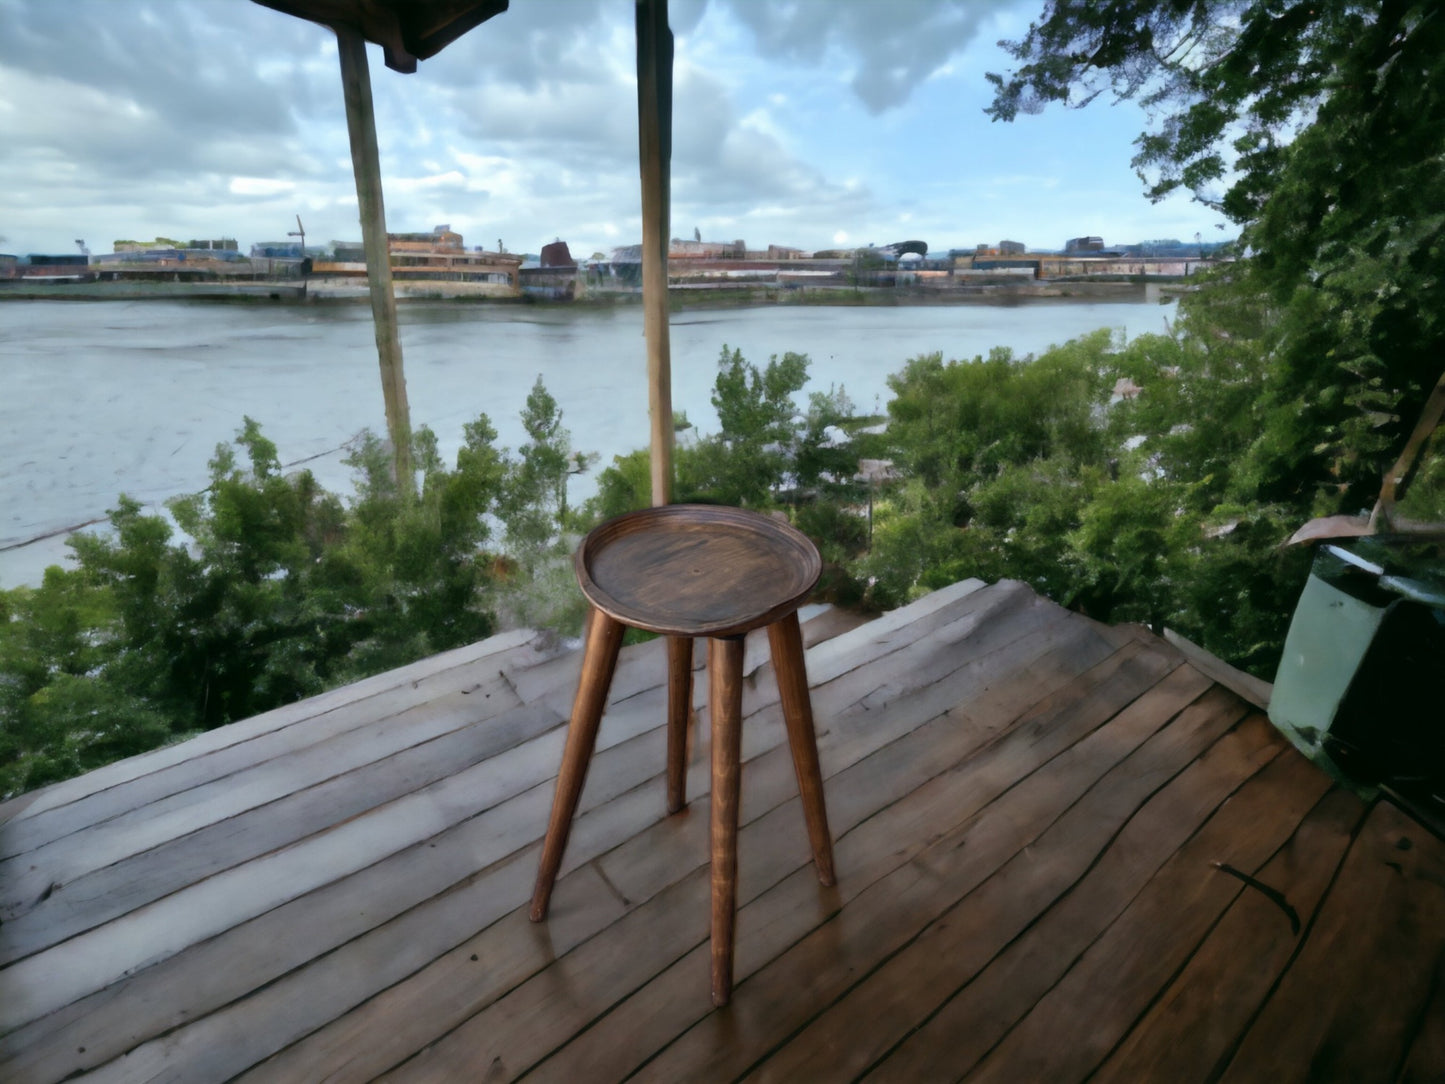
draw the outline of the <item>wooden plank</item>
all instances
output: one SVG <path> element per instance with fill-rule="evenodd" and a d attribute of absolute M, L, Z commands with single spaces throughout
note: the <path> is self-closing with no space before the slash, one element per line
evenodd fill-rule
<path fill-rule="evenodd" d="M 1272 693 L 1272 684 L 1228 664 L 1174 630 L 1165 628 L 1164 638 L 1173 646 L 1179 649 L 1193 664 L 1218 682 L 1261 710 L 1267 711 Z"/>
<path fill-rule="evenodd" d="M 168 754 L 167 763 L 130 780 L 81 799 L 6 826 L 1 836 L 12 853 L 27 851 L 66 834 L 91 827 L 113 817 L 269 759 L 282 757 L 367 722 L 387 718 L 424 702 L 466 689 L 476 689 L 496 677 L 511 653 L 523 657 L 533 654 L 528 643 L 463 666 L 446 669 L 396 685 L 393 670 L 384 688 L 355 702 L 344 700 L 311 716 L 286 709 L 231 724 L 156 752 Z M 272 715 L 285 722 L 271 726 Z M 486 717 L 486 710 L 479 710 L 478 718 Z"/>
<path fill-rule="evenodd" d="M 1093 665 L 1104 662 L 1107 648 L 1084 629 L 1077 638 L 1058 642 L 1041 635 L 1014 642 L 1021 653 L 1000 657 L 987 655 L 881 714 L 859 702 L 849 712 L 834 716 L 830 731 L 819 742 L 835 839 L 873 815 L 887 802 L 919 789 L 992 741 L 1026 709 L 1001 692 L 1014 686 L 998 677 L 1003 673 L 1028 672 L 1027 686 L 1037 700 L 1046 699 Z M 673 820 L 657 825 L 598 860 L 609 881 L 628 899 L 647 900 L 674 881 L 690 856 L 705 854 L 706 826 L 700 821 Z M 794 794 L 786 753 L 781 746 L 748 764 L 748 781 L 743 790 L 743 823 L 750 823 Z M 957 796 L 950 786 L 936 799 L 931 788 L 916 807 L 926 810 L 922 822 L 906 818 L 895 821 L 902 841 L 938 832 L 941 818 L 961 814 Z M 799 824 L 785 821 L 777 830 L 799 835 Z"/>
<path fill-rule="evenodd" d="M 939 627 L 962 619 L 969 615 L 990 613 L 1021 602 L 1030 592 L 1011 581 L 1001 581 L 994 585 L 979 586 L 978 581 L 962 581 L 923 597 L 909 605 L 885 614 L 864 626 L 834 638 L 808 652 L 807 659 L 811 683 L 815 685 L 826 683 L 867 659 L 874 659 L 906 646 Z"/>
<path fill-rule="evenodd" d="M 11 921 L 62 894 L 75 881 L 98 870 L 384 758 L 406 748 L 474 724 L 480 715 L 490 718 L 521 706 L 505 680 L 497 678 L 466 695 L 459 692 L 368 724 L 344 730 L 296 750 L 289 756 L 270 759 L 134 809 L 89 829 L 68 835 L 0 863 L 0 936 L 0 963 L 15 959 L 5 936 Z M 296 839 L 312 833 L 320 827 L 297 823 Z"/>
<path fill-rule="evenodd" d="M 101 868 L 69 882 L 36 907 L 0 927 L 0 958 L 8 963 L 94 927 L 212 875 L 258 857 L 434 783 L 564 722 L 545 708 L 521 706 L 481 725 L 455 730 L 155 848 L 134 858 Z"/>
<path fill-rule="evenodd" d="M 61 1065 L 95 1065 L 139 1042 L 274 980 L 279 975 L 391 915 L 449 884 L 435 880 L 425 859 L 451 857 L 460 849 L 463 865 L 499 848 L 520 847 L 536 839 L 544 822 L 551 789 L 543 785 L 447 833 L 295 901 L 76 1004 L 0 1041 L 0 1058 L 14 1065 L 50 1064 L 48 1056 Z M 657 808 L 652 820 L 660 816 L 661 798 L 634 791 L 623 799 L 635 809 L 621 826 L 611 813 L 624 802 L 609 802 L 577 820 L 564 872 L 648 824 L 637 813 Z M 606 781 L 605 758 L 599 755 L 582 805 L 593 801 L 593 784 Z M 661 720 L 661 699 L 654 705 L 630 703 L 631 715 Z M 608 729 L 629 718 L 626 709 L 605 718 L 599 746 L 607 740 Z M 127 1014 L 122 999 L 149 1007 L 146 1015 Z M 354 897 L 368 900 L 364 917 L 344 901 Z M 986 648 L 1004 636 L 979 636 L 974 643 Z M 410 887 L 415 883 L 420 896 L 395 891 L 398 884 Z M 306 1019 L 304 999 L 292 1005 L 299 1018 Z M 867 681 L 867 675 L 850 670 L 843 678 Z M 127 1045 L 116 1049 L 118 1029 Z M 374 991 L 363 989 L 356 995 L 360 1001 Z M 83 1047 L 90 1053 L 78 1058 L 74 1052 Z M 846 697 L 857 699 L 852 689 L 843 690 Z M 634 764 L 646 761 L 635 756 L 627 758 Z M 328 922 L 327 911 L 340 911 Z M 987 684 L 989 670 L 979 676 Z"/>
<path fill-rule="evenodd" d="M 139 1081 L 222 1081 L 273 1052 L 276 1047 L 305 1034 L 309 1018 L 320 1013 L 339 1013 L 354 1004 L 356 987 L 374 983 L 379 975 L 395 979 L 440 953 L 453 967 L 445 977 L 457 981 L 461 972 L 502 977 L 516 971 L 515 957 L 530 958 L 554 935 L 570 939 L 615 917 L 622 907 L 590 867 L 579 868 L 569 876 L 579 890 L 577 903 L 567 908 L 558 906 L 554 921 L 544 928 L 527 922 L 519 910 L 506 915 L 502 901 L 527 888 L 538 861 L 534 847 L 504 862 L 496 875 L 474 878 L 313 963 L 310 975 L 288 974 L 277 983 L 283 996 L 251 997 L 180 1031 L 144 1045 L 88 1074 L 87 1080 L 133 1084 Z M 479 927 L 503 927 L 507 936 L 488 938 L 485 947 L 466 936 Z M 365 1080 L 375 1073 L 342 1052 L 342 1061 Z M 298 986 L 321 1001 L 299 1002 Z M 299 1004 L 305 1009 L 299 1019 L 292 1010 Z M 290 1081 L 314 1078 L 281 1076 Z"/>
<path fill-rule="evenodd" d="M 550 789 L 538 786 L 482 815 L 468 818 L 450 830 L 266 913 L 0 1038 L 0 1078 L 55 1080 L 97 1066 L 145 1044 L 130 1065 L 152 1060 L 186 1066 L 200 1057 L 234 1053 L 235 1031 L 229 1028 L 237 1007 L 288 1007 L 287 1026 L 271 1034 L 240 1028 L 261 1050 L 244 1050 L 241 1068 L 299 1036 L 402 976 L 381 965 L 367 979 L 378 987 L 332 983 L 328 967 L 345 965 L 345 956 L 331 951 L 396 917 L 406 916 L 404 941 L 435 954 L 473 934 L 482 912 L 463 914 L 455 927 L 439 920 L 433 907 L 417 906 L 473 878 L 481 900 L 514 906 L 525 898 L 536 870 L 536 842 L 550 802 Z M 586 859 L 628 838 L 659 798 L 636 788 L 577 819 L 570 854 Z M 268 994 L 294 990 L 289 975 L 307 975 L 319 981 L 299 999 L 259 999 L 251 993 L 264 988 Z M 409 961 L 409 951 L 392 946 L 401 967 Z M 295 971 L 300 965 L 320 957 L 322 966 Z"/>
<path fill-rule="evenodd" d="M 805 646 L 810 648 L 822 642 L 852 631 L 875 620 L 878 615 L 851 610 L 838 605 L 827 605 L 823 611 L 810 618 L 804 619 L 805 610 L 799 610 Z M 981 587 L 982 581 L 972 581 Z"/>
<path fill-rule="evenodd" d="M 1279 892 L 1297 914 L 1301 929 L 1296 933 L 1285 911 L 1261 891 L 1243 891 L 1165 993 L 1146 1013 L 1092 1079 L 1127 1084 L 1142 1080 L 1167 1080 L 1177 1084 L 1215 1080 L 1239 1038 L 1295 954 L 1366 812 L 1363 803 L 1349 792 L 1333 789 L 1301 823 L 1293 838 L 1257 874 L 1258 880 Z"/>
<path fill-rule="evenodd" d="M 1391 1079 L 1400 1069 L 1431 997 L 1445 942 L 1445 846 L 1392 804 L 1377 802 L 1356 839 L 1300 953 L 1246 1034 L 1221 1079 L 1225 1081 L 1333 1079 L 1346 1080 Z"/>
<path fill-rule="evenodd" d="M 7 997 L 0 1004 L 0 1032 L 11 1030 L 250 918 L 432 836 L 463 819 L 534 786 L 551 775 L 560 759 L 563 732 L 558 729 L 338 826 L 242 866 L 225 871 L 139 909 L 111 923 L 14 963 L 7 970 Z"/>
<path fill-rule="evenodd" d="M 1020 1079 L 1081 1080 L 1091 1074 L 1192 954 L 1211 926 L 1246 886 L 1219 870 L 1216 864 L 1227 864 L 1252 874 L 1293 835 L 1303 818 L 1329 788 L 1330 780 L 1291 749 L 1287 749 L 1234 796 L 1165 864 L 1121 914 L 1082 954 L 1061 952 L 1052 923 L 1041 923 L 1021 945 L 1017 958 L 1023 959 L 1034 941 L 1055 959 L 1078 960 L 981 1062 L 968 1078 L 983 1081 L 1015 1081 Z M 1063 923 L 1071 937 L 1085 923 L 1072 899 Z M 1098 896 L 1114 894 L 1108 885 Z"/>
<path fill-rule="evenodd" d="M 394 1064 L 468 1017 L 572 947 L 554 932 L 526 971 L 492 969 L 480 974 L 455 952 L 434 962 L 415 976 L 377 995 L 256 1071 L 260 1079 L 362 1079 L 377 1067 Z M 700 837 L 695 829 L 707 823 L 706 799 L 683 816 L 663 819 L 602 860 L 606 883 L 631 907 L 689 875 L 704 878 L 705 830 Z M 771 855 L 768 840 L 804 840 L 795 803 L 779 806 L 794 790 L 787 750 L 780 746 L 749 763 L 743 794 L 743 821 L 751 826 L 760 816 L 765 822 L 744 830 L 744 893 L 757 893 L 758 860 L 745 857 L 757 846 Z M 876 754 L 902 777 L 892 786 L 875 777 L 861 785 L 846 771 L 834 789 L 843 800 L 832 815 L 839 831 L 910 791 L 921 778 L 943 770 L 949 760 L 929 756 L 924 742 L 913 753 L 902 748 L 911 735 Z M 1058 649 L 1065 662 L 1056 675 L 1039 663 L 1030 663 L 1037 678 L 1032 686 L 1041 693 L 1058 684 L 1104 653 L 1106 646 L 1086 629 L 1075 629 L 1079 636 Z M 318 975 L 315 981 L 296 983 L 288 993 L 287 1019 L 311 1017 L 313 1000 L 329 996 Z M 505 923 L 474 938 L 465 948 L 483 959 L 495 959 L 517 937 Z M 622 853 L 647 856 L 659 883 L 651 889 L 639 884 L 634 866 L 613 862 Z M 955 720 L 941 719 L 932 735 L 958 736 L 960 753 L 989 732 L 981 727 L 976 738 L 968 736 Z M 868 725 L 852 730 L 858 752 L 874 750 L 887 727 Z M 987 671 L 965 665 L 954 695 L 982 684 L 992 690 Z M 807 848 L 789 844 L 783 872 L 807 861 Z M 705 906 L 690 909 L 691 919 L 705 931 Z M 832 733 L 836 738 L 851 732 L 841 719 Z M 363 985 L 352 989 L 359 1001 L 373 990 Z M 846 759 L 843 749 L 834 745 L 833 764 Z M 705 891 L 705 881 L 695 880 L 689 891 Z M 211 1039 L 197 1042 L 196 1049 L 213 1049 Z M 273 987 L 260 997 L 268 1002 L 277 996 Z M 257 1031 L 250 1023 L 227 1031 Z M 573 891 L 565 879 L 558 893 Z"/>
<path fill-rule="evenodd" d="M 1403 1084 L 1436 1084 L 1445 1078 L 1445 960 L 1439 960 L 1436 966 L 1430 1001 L 1423 1012 L 1414 1023 L 1414 1033 L 1398 1079 Z"/>
<path fill-rule="evenodd" d="M 843 834 L 836 842 L 839 886 L 821 890 L 811 872 L 804 833 L 792 837 L 794 873 L 758 897 L 748 865 L 760 848 L 743 847 L 742 898 L 750 901 L 740 912 L 736 972 L 741 980 L 833 915 L 821 934 L 828 945 L 852 908 L 837 912 L 851 898 L 867 899 L 865 924 L 875 926 L 915 907 L 942 909 L 938 877 L 914 858 L 927 843 L 960 857 L 971 870 L 1002 862 L 1008 856 L 987 845 L 959 847 L 960 840 L 937 817 L 947 808 L 964 820 L 1003 792 L 1004 813 L 994 818 L 975 817 L 968 822 L 995 825 L 1004 836 L 1027 831 L 1030 818 L 1012 815 L 1024 792 L 1039 802 L 1068 805 L 1068 787 L 1053 779 L 1043 785 L 1015 788 L 1014 783 L 1130 701 L 1158 677 L 1160 663 L 1138 652 L 1121 659 L 1116 655 L 1049 698 L 1029 722 L 1019 724 L 976 756 Z M 435 1079 L 495 1055 L 513 1076 L 609 1009 L 607 1026 L 589 1030 L 537 1070 L 546 1078 L 618 1079 L 708 1013 L 706 926 L 697 915 L 689 937 L 670 944 L 651 935 L 633 938 L 624 961 L 604 957 L 610 937 L 570 955 L 397 1070 L 396 1079 Z M 859 960 L 830 958 L 836 967 L 809 962 L 788 969 L 797 1004 L 814 1003 Z M 654 912 L 674 909 L 671 888 L 622 921 L 650 931 Z M 899 831 L 919 804 L 927 806 L 934 835 Z M 858 954 L 887 953 L 889 945 L 873 930 L 856 946 Z M 724 1019 L 750 1013 L 742 988 Z M 511 1023 L 527 1019 L 545 1020 L 546 1030 L 515 1031 Z M 662 1073 L 682 1071 L 694 1063 L 685 1056 Z M 703 1075 L 727 1075 L 727 1067 L 708 1066 Z M 839 792 L 865 789 L 862 781 Z M 636 997 L 628 992 L 645 981 Z"/>
<path fill-rule="evenodd" d="M 1118 759 L 1090 790 L 1023 853 L 815 1020 L 757 1070 L 758 1079 L 787 1080 L 835 1074 L 850 1079 L 861 1074 L 912 1031 L 994 953 L 1010 942 L 1035 916 L 1087 872 L 1100 852 L 1167 778 L 1182 770 L 1239 719 L 1244 710 L 1232 696 L 1210 695 L 1188 707 L 1210 687 L 1210 681 L 1187 666 L 1179 668 L 1101 729 L 1059 757 L 1094 757 L 1102 763 Z M 1190 782 L 1203 794 L 1219 791 L 1235 774 L 1196 772 Z M 1249 764 L 1247 748 L 1237 763 Z"/>
<path fill-rule="evenodd" d="M 546 656 L 539 633 L 529 629 L 516 629 L 423 659 L 208 732 L 183 742 L 134 756 L 0 803 L 0 825 L 7 826 L 0 834 L 0 853 L 9 854 L 10 839 L 26 840 L 26 835 L 11 836 L 25 821 L 133 781 L 145 775 L 309 718 L 363 701 L 398 688 L 416 688 L 439 674 L 469 667 L 513 652 Z"/>
<path fill-rule="evenodd" d="M 1023 922 L 1032 924 L 1028 936 L 991 959 L 961 958 L 956 966 L 958 990 L 868 1074 L 871 1080 L 956 1079 L 985 1055 L 1055 982 L 1103 925 L 1116 916 L 1175 849 L 1235 788 L 1279 754 L 1281 746 L 1265 720 L 1257 716 L 1245 720 L 1156 793 L 1103 852 L 1086 878 L 1057 903 L 1009 899 L 986 913 L 995 924 L 997 911 L 1024 910 Z M 985 906 L 989 897 L 980 894 L 979 901 L 964 901 L 966 910 Z M 998 941 L 981 946 L 987 953 L 997 951 Z M 1023 866 L 1024 891 L 1030 886 L 1027 866 Z M 1107 801 L 1108 786 L 1101 788 L 1100 800 Z M 1094 861 L 1097 849 L 1084 856 Z"/>
<path fill-rule="evenodd" d="M 994 621 L 1014 608 L 1036 602 L 1046 605 L 1022 585 L 1006 580 L 990 587 L 977 580 L 965 580 L 934 592 L 904 607 L 834 635 L 814 635 L 814 622 L 821 622 L 823 632 L 828 630 L 827 615 L 803 624 L 810 684 L 816 688 L 859 666 L 905 648 L 943 626 L 971 616 L 975 624 L 986 611 Z M 609 702 L 617 703 L 663 682 L 666 672 L 656 641 L 623 649 Z M 576 683 L 579 661 L 571 657 L 545 665 L 515 679 L 524 703 L 546 695 L 553 697 L 568 695 Z M 767 638 L 762 629 L 747 638 L 743 673 L 753 679 L 751 688 L 767 697 L 771 684 Z M 568 682 L 557 682 L 550 674 L 561 666 L 570 666 Z M 702 670 L 701 651 L 697 651 L 694 670 Z M 699 682 L 699 692 L 705 691 L 705 682 Z M 571 709 L 568 700 L 561 710 Z M 981 592 L 976 600 L 968 597 Z"/>

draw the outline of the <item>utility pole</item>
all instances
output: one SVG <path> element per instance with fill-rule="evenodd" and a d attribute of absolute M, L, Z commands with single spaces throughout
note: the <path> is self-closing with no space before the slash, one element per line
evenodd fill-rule
<path fill-rule="evenodd" d="M 301 261 L 300 268 L 304 298 L 307 287 L 307 279 L 305 269 L 306 252 L 305 247 L 305 234 L 304 227 L 298 213 L 296 217 L 298 231 L 288 231 L 288 236 L 299 236 Z"/>
<path fill-rule="evenodd" d="M 300 239 L 300 251 L 302 260 L 306 259 L 305 244 L 305 234 L 304 227 L 298 213 L 296 216 L 298 231 L 288 231 L 288 236 L 298 236 Z"/>

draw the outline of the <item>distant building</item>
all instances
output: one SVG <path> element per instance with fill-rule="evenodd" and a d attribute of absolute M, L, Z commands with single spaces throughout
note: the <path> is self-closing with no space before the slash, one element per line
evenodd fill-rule
<path fill-rule="evenodd" d="M 398 285 L 436 281 L 500 287 L 503 294 L 515 294 L 519 288 L 518 272 L 523 260 L 515 255 L 477 250 L 470 251 L 465 248 L 462 235 L 443 224 L 426 233 L 387 233 L 392 279 Z M 331 258 L 314 260 L 312 269 L 314 274 L 322 276 L 364 277 L 367 269 L 363 246 L 349 242 L 333 242 Z"/>
<path fill-rule="evenodd" d="M 260 242 L 253 244 L 250 249 L 250 256 L 254 258 L 281 259 L 294 259 L 299 260 L 305 257 L 300 241 L 287 241 Z"/>
<path fill-rule="evenodd" d="M 1065 244 L 1065 255 L 1082 255 L 1102 252 L 1105 246 L 1101 237 L 1095 236 L 1087 236 L 1068 239 Z"/>
<path fill-rule="evenodd" d="M 998 246 L 998 253 L 1003 256 L 1022 255 L 1026 252 L 1026 247 L 1024 243 L 1010 240 L 1001 240 Z"/>
<path fill-rule="evenodd" d="M 88 281 L 95 278 L 89 267 L 89 256 L 82 253 L 67 253 L 63 254 L 30 254 L 17 260 L 14 270 L 15 276 L 23 279 L 56 282 Z"/>
<path fill-rule="evenodd" d="M 697 240 L 685 240 L 675 238 L 669 243 L 668 255 L 669 259 L 690 259 L 704 258 L 742 259 L 746 258 L 747 252 L 745 241 L 740 239 L 729 242 L 713 242 Z"/>
<path fill-rule="evenodd" d="M 576 262 L 571 255 L 567 242 L 558 240 L 543 246 L 540 254 L 539 263 L 542 268 L 576 268 Z"/>

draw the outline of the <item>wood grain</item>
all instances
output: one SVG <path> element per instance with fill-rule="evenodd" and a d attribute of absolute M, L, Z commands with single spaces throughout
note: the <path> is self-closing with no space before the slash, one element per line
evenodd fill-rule
<path fill-rule="evenodd" d="M 981 1081 L 1015 1081 L 1020 1079 L 1081 1080 L 1090 1074 L 1194 952 L 1200 940 L 1244 888 L 1240 881 L 1221 873 L 1215 863 L 1228 864 L 1252 873 L 1293 835 L 1302 819 L 1330 786 L 1328 778 L 1292 750 L 1285 750 L 1216 812 L 1194 836 L 1182 844 L 1092 942 L 1058 956 L 1074 962 L 1060 980 L 1039 999 L 969 1077 Z M 1091 925 L 1075 921 L 1059 924 L 1075 937 Z M 1048 951 L 1058 952 L 1051 938 Z"/>
<path fill-rule="evenodd" d="M 836 1070 L 840 1075 L 857 1076 L 890 1050 L 966 981 L 969 974 L 1031 921 L 1040 909 L 1083 874 L 1112 835 L 1126 825 L 1157 785 L 1198 756 L 1243 713 L 1231 698 L 1208 697 L 1194 709 L 1185 709 L 1210 687 L 1208 680 L 1186 666 L 1175 671 L 1071 751 L 1095 767 L 1116 762 L 1112 768 L 1039 839 L 979 890 L 851 991 L 757 1070 L 758 1079 L 785 1080 Z"/>
<path fill-rule="evenodd" d="M 1305 819 L 1289 842 L 1256 874 L 1259 881 L 1279 891 L 1298 914 L 1304 928 L 1296 935 L 1282 908 L 1259 891 L 1243 890 L 1164 994 L 1134 1026 L 1128 1036 L 1101 1067 L 1094 1080 L 1122 1084 L 1142 1080 L 1166 1080 L 1185 1084 L 1216 1079 L 1238 1040 L 1291 960 L 1311 924 L 1365 813 L 1362 801 L 1345 791 L 1331 791 Z"/>
<path fill-rule="evenodd" d="M 742 645 L 741 637 L 708 640 L 708 660 L 711 737 L 712 790 L 710 797 L 711 943 L 711 995 L 714 1006 L 725 1006 L 731 997 L 735 918 L 737 895 L 737 840 L 739 815 L 742 689 L 741 685 Z"/>
<path fill-rule="evenodd" d="M 1445 846 L 1390 803 L 1376 803 L 1350 849 L 1302 950 L 1246 1033 L 1222 1077 L 1223 1081 L 1391 1078 L 1406 1059 L 1438 975 L 1445 934 Z"/>
<path fill-rule="evenodd" d="M 668 646 L 668 705 L 667 786 L 667 809 L 670 814 L 679 812 L 686 806 L 686 791 L 685 786 L 688 757 L 688 739 L 693 697 L 693 642 L 691 638 L 672 636 L 666 638 Z"/>
<path fill-rule="evenodd" d="M 582 672 L 570 721 L 530 910 L 531 921 L 538 922 L 545 918 L 551 894 L 562 860 L 571 826 L 589 767 L 624 631 L 620 622 L 595 608 L 589 616 Z"/>
<path fill-rule="evenodd" d="M 1036 771 L 1083 734 L 1091 732 L 1144 690 L 1160 675 L 1159 664 L 1127 648 L 1072 682 L 1007 727 L 1003 735 L 967 761 L 914 792 L 909 803 L 900 803 L 837 838 L 838 900 L 823 916 L 803 901 L 819 892 L 792 878 L 742 908 L 739 917 L 737 993 L 727 1014 L 706 1015 L 681 987 L 696 964 L 684 956 L 626 1002 L 629 1044 L 608 1051 L 588 1043 L 588 1062 L 607 1065 L 604 1077 L 624 1076 L 662 1046 L 673 1043 L 640 1070 L 639 1079 L 718 1078 L 736 1075 L 804 1022 L 814 1006 L 830 1002 L 899 947 L 909 932 L 947 908 L 960 887 L 986 879 L 1049 821 L 1094 780 L 1083 767 L 1064 778 Z M 920 821 L 908 817 L 913 802 L 926 803 L 930 816 Z M 936 853 L 944 858 L 948 873 L 922 856 Z M 922 833 L 901 831 L 901 823 L 926 825 Z M 901 849 L 901 838 L 917 842 Z"/>
<path fill-rule="evenodd" d="M 820 883 L 829 887 L 836 882 L 831 837 L 827 817 L 823 783 L 820 769 L 801 633 L 795 612 L 767 627 L 788 738 L 814 860 Z"/>
<path fill-rule="evenodd" d="M 587 1025 L 662 967 L 696 948 L 659 1020 L 656 1002 L 623 1000 L 608 1020 L 633 1019 L 636 1005 L 646 1028 L 669 1030 L 680 1013 L 689 1023 L 711 1009 L 707 988 L 706 866 L 700 864 L 706 819 L 701 795 L 685 817 L 664 820 L 598 861 L 626 899 L 648 901 L 610 933 L 559 957 L 555 965 L 456 1029 L 396 1073 L 396 1079 L 434 1079 L 465 1074 L 482 1050 L 484 1063 L 510 1067 L 501 1077 L 521 1072 L 581 1030 L 583 1036 L 542 1067 L 560 1066 L 557 1079 L 608 1078 L 618 1057 L 639 1059 L 655 1045 L 618 1039 L 613 1029 L 587 1030 Z M 961 755 L 983 743 L 1019 711 L 997 681 L 1012 666 L 1026 666 L 1037 679 L 1027 686 L 1037 699 L 1054 692 L 1110 650 L 1092 631 L 1069 623 L 1070 635 L 1014 638 L 1003 634 L 963 641 L 981 653 L 960 667 L 955 679 L 931 684 L 928 693 L 949 692 L 951 699 L 932 700 L 933 723 L 923 727 L 904 710 L 918 703 L 907 699 L 882 718 L 848 693 L 853 708 L 831 717 L 832 727 L 819 744 L 847 741 L 824 750 L 823 764 L 844 763 L 867 752 L 867 760 L 837 775 L 841 805 L 833 814 L 840 831 L 867 822 L 865 853 L 877 856 L 854 870 L 860 883 L 870 883 L 915 854 L 921 840 L 952 816 L 966 815 L 979 794 L 949 769 L 953 748 Z M 774 748 L 762 762 L 748 762 L 742 807 L 740 899 L 747 903 L 771 884 L 787 879 L 786 922 L 826 917 L 814 874 L 796 882 L 789 873 L 805 867 L 809 857 L 796 800 L 769 807 L 768 791 L 780 802 L 794 789 L 787 753 Z M 938 651 L 923 639 L 908 658 L 887 654 L 860 669 L 907 670 Z M 779 951 L 768 934 L 738 945 L 745 970 L 754 954 Z M 980 722 L 940 713 L 963 701 Z M 755 825 L 748 822 L 750 799 L 769 811 Z M 379 1033 L 374 1027 L 352 1032 L 359 1042 Z M 662 934 L 678 928 L 689 932 L 680 942 Z M 936 776 L 939 786 L 918 787 Z M 787 923 L 773 927 L 786 935 Z"/>
<path fill-rule="evenodd" d="M 366 695 L 355 694 L 351 685 L 262 715 L 212 730 L 178 745 L 165 747 L 56 785 L 57 796 L 65 793 L 69 784 L 100 775 L 107 779 L 120 775 L 120 781 L 58 805 L 35 804 L 0 830 L 0 843 L 7 854 L 21 853 L 77 831 L 88 831 L 109 819 L 272 759 L 284 757 L 360 725 L 387 718 L 437 698 L 485 684 L 507 668 L 510 658 L 532 658 L 534 633 L 527 632 L 525 639 L 509 634 L 501 638 L 509 645 L 501 652 L 456 652 L 464 661 L 435 669 L 429 660 L 358 683 Z"/>
<path fill-rule="evenodd" d="M 706 505 L 669 505 L 621 515 L 592 530 L 576 552 L 574 564 L 581 589 L 593 605 L 631 627 L 679 636 L 728 636 L 764 626 L 799 607 L 818 580 L 822 564 L 813 542 L 784 522 L 741 509 Z"/>

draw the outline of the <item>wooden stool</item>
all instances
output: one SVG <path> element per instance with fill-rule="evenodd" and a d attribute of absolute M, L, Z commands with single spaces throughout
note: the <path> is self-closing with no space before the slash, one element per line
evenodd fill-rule
<path fill-rule="evenodd" d="M 833 862 L 797 610 L 821 574 L 821 560 L 813 544 L 791 526 L 755 513 L 720 506 L 670 505 L 627 514 L 598 526 L 575 553 L 576 576 L 591 606 L 583 663 L 530 912 L 532 922 L 545 917 L 603 712 L 625 625 L 667 635 L 669 667 L 667 762 L 668 810 L 674 814 L 685 806 L 686 729 L 691 703 L 692 638 L 707 636 L 712 753 L 711 834 L 711 963 L 713 1003 L 725 1006 L 731 995 L 737 872 L 736 847 L 739 801 L 743 635 L 766 625 L 793 760 L 818 877 L 823 885 L 835 884 Z"/>

